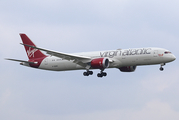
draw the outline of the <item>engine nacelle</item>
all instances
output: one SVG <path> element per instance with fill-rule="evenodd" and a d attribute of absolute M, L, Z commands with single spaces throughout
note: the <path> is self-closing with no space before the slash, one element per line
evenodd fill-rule
<path fill-rule="evenodd" d="M 134 72 L 136 68 L 136 66 L 127 66 L 119 68 L 121 72 Z"/>
<path fill-rule="evenodd" d="M 109 59 L 107 58 L 96 58 L 98 59 L 93 59 L 91 62 L 91 67 L 95 69 L 104 69 L 109 67 Z"/>

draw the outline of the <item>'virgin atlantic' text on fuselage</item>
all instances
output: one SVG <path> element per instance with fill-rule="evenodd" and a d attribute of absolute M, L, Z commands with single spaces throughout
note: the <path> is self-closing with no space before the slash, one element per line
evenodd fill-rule
<path fill-rule="evenodd" d="M 112 51 L 100 52 L 100 56 L 102 57 L 106 57 L 113 58 L 115 56 L 125 56 L 134 55 L 138 55 L 151 54 L 151 48 L 144 48 L 142 49 L 130 49 L 117 51 L 116 49 L 116 51 Z"/>

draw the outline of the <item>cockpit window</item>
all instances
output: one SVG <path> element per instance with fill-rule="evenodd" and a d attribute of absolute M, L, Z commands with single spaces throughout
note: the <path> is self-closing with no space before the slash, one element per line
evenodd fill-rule
<path fill-rule="evenodd" d="M 167 51 L 163 53 L 167 54 L 171 54 L 171 52 Z"/>

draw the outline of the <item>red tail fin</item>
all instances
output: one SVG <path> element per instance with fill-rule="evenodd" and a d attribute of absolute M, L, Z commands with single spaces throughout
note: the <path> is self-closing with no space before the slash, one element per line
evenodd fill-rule
<path fill-rule="evenodd" d="M 29 59 L 33 59 L 38 58 L 45 57 L 47 56 L 43 54 L 40 50 L 36 49 L 26 46 L 24 46 L 28 57 Z M 32 46 L 36 46 L 28 37 L 26 34 L 20 34 L 23 44 L 31 45 Z"/>

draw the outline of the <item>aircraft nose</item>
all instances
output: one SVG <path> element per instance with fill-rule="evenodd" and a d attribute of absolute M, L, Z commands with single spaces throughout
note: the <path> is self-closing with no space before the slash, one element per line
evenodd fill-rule
<path fill-rule="evenodd" d="M 176 58 L 173 54 L 172 56 L 172 60 L 173 62 Z"/>

